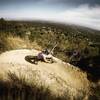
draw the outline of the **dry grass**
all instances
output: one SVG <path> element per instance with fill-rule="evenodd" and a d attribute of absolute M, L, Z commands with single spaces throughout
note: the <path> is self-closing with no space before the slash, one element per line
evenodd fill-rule
<path fill-rule="evenodd" d="M 4 76 L 0 75 L 0 100 L 30 100 L 31 97 L 31 100 L 93 100 L 90 98 L 99 98 L 100 96 L 100 85 L 93 87 L 89 82 L 87 79 L 87 74 L 82 72 L 80 69 L 79 71 L 79 69 L 67 64 L 64 64 L 60 63 L 60 60 L 58 60 L 58 64 L 51 65 L 42 63 L 40 67 L 39 65 L 38 68 L 47 73 L 46 75 L 44 74 L 40 74 L 40 72 L 32 71 L 33 68 L 30 68 L 29 64 L 24 66 L 25 62 L 22 66 L 21 65 L 15 65 L 13 66 L 14 59 L 22 62 L 25 59 L 22 59 L 24 57 L 19 57 L 20 55 L 20 51 L 19 53 L 18 59 L 17 56 L 16 57 L 17 53 L 16 54 L 13 60 L 13 54 L 12 56 L 13 62 L 9 62 L 12 64 L 9 67 L 10 70 L 12 66 L 15 71 L 15 73 L 12 71 L 6 75 L 8 75 L 9 82 L 8 79 L 6 82 L 2 77 Z M 8 36 L 6 37 L 0 37 L 0 44 L 3 44 L 1 45 L 0 45 L 2 49 L 0 50 L 2 51 L 16 49 L 34 49 L 41 50 L 41 46 L 40 46 L 34 41 L 35 42 L 31 42 L 27 39 L 18 37 Z M 50 83 L 51 88 L 50 88 L 47 83 L 52 80 L 48 80 L 49 78 L 50 78 L 54 79 L 55 83 L 56 84 L 52 84 Z M 54 94 L 52 91 L 56 91 L 55 90 L 59 92 L 59 95 Z M 42 78 L 46 78 L 48 79 L 44 79 L 45 83 L 41 83 L 42 80 L 39 80 Z M 15 68 L 20 68 L 22 67 L 23 70 L 15 70 L 17 69 Z M 23 66 L 28 68 L 26 69 L 28 70 L 24 70 Z M 7 67 L 8 65 L 6 66 L 0 66 L 1 68 L 3 67 Z M 33 65 L 32 67 L 38 67 Z M 22 51 L 21 52 L 21 53 L 25 54 Z M 39 74 L 41 76 L 38 76 L 38 72 Z M 46 84 L 47 84 L 46 87 L 44 84 Z M 53 72 L 54 74 L 51 73 Z M 27 52 L 26 54 L 28 54 Z M 10 57 L 11 59 L 11 56 Z M 9 58 L 8 59 L 9 61 Z M 18 63 L 19 64 L 20 62 Z M 59 88 L 60 87 L 62 88 Z M 93 95 L 94 94 L 96 95 Z"/>
<path fill-rule="evenodd" d="M 25 77 L 20 76 L 20 78 L 14 73 L 9 72 L 8 75 L 9 81 L 0 80 L 0 100 L 69 100 L 69 95 L 68 97 L 65 93 L 63 96 L 57 95 L 53 95 L 47 86 L 47 88 L 45 88 L 42 84 L 42 82 L 40 87 L 38 87 L 38 86 L 34 84 L 30 84 L 25 81 L 27 81 Z"/>
<path fill-rule="evenodd" d="M 17 84 L 19 87 L 21 83 L 22 84 L 21 87 L 23 87 L 23 84 L 27 84 L 28 86 L 32 88 L 33 87 L 41 89 L 41 85 L 44 91 L 45 90 L 47 89 L 47 97 L 51 96 L 56 97 L 60 99 L 56 99 L 56 98 L 54 100 L 73 100 L 83 100 L 87 94 L 87 96 L 89 95 L 88 92 L 89 90 L 88 81 L 86 78 L 85 74 L 81 72 L 81 71 L 77 69 L 79 68 L 75 68 L 69 64 L 64 63 L 60 60 L 56 58 L 56 63 L 51 64 L 40 62 L 39 61 L 38 65 L 31 64 L 25 61 L 25 56 L 29 54 L 35 54 L 35 51 L 37 50 L 29 50 L 26 49 L 22 50 L 15 50 L 4 53 L 0 56 L 0 65 L 3 72 L 5 72 L 6 75 L 3 77 L 7 76 L 7 79 L 10 79 L 10 81 L 12 84 Z M 48 95 L 48 90 L 50 94 Z M 39 94 L 36 91 L 37 95 Z M 48 99 L 43 99 L 46 100 L 50 100 Z M 9 72 L 10 69 L 10 74 Z M 42 92 L 41 94 L 43 95 Z M 19 81 L 20 79 L 20 83 Z M 13 85 L 15 86 L 17 85 Z M 36 100 L 38 100 L 37 98 Z M 41 98 L 40 100 L 42 100 Z M 50 99 L 52 100 L 54 99 Z"/>
<path fill-rule="evenodd" d="M 35 42 L 31 42 L 27 39 L 18 37 L 8 36 L 7 38 L 7 42 L 8 48 L 15 49 L 19 49 L 28 48 L 32 49 L 33 48 L 40 50 L 42 48 L 34 41 Z"/>
<path fill-rule="evenodd" d="M 2 36 L 1 34 L 0 39 L 0 52 L 3 52 L 7 50 L 20 49 L 33 49 L 33 48 L 38 50 L 42 50 L 41 46 L 38 45 L 35 41 L 31 42 L 27 39 L 25 38 L 21 38 L 17 36 L 7 35 L 9 36 Z"/>

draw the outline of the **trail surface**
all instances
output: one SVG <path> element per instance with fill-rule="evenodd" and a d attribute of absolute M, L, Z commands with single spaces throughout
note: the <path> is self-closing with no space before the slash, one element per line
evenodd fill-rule
<path fill-rule="evenodd" d="M 68 91 L 70 95 L 76 96 L 79 95 L 80 97 L 80 90 L 83 94 L 83 92 L 88 93 L 89 87 L 89 80 L 88 82 L 86 74 L 82 72 L 77 68 L 73 66 L 68 63 L 66 63 L 54 57 L 54 58 L 56 61 L 56 62 L 51 64 L 43 62 L 39 62 L 38 65 L 32 64 L 26 61 L 25 58 L 28 55 L 37 55 L 37 54 L 39 51 L 32 49 L 34 50 L 21 49 L 23 50 L 14 50 L 5 52 L 0 55 L 0 74 L 3 79 L 8 79 L 8 74 L 9 72 L 14 73 L 20 78 L 22 77 L 20 76 L 24 76 L 28 83 L 29 82 L 30 82 L 34 84 L 41 85 L 41 84 L 45 86 L 45 87 L 49 87 L 52 92 L 60 95 L 67 91 Z"/>

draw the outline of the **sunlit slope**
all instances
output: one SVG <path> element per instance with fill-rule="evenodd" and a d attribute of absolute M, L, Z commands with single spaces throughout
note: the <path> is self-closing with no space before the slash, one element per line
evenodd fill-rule
<path fill-rule="evenodd" d="M 20 50 L 14 50 L 5 52 L 0 55 L 0 72 L 1 78 L 3 78 L 5 80 L 9 80 L 8 75 L 9 71 L 11 73 L 15 73 L 18 77 L 19 79 L 23 77 L 25 78 L 25 82 L 28 84 L 34 85 L 34 84 L 38 86 L 38 87 L 42 85 L 46 88 L 49 88 L 50 92 L 56 95 L 61 95 L 66 94 L 70 96 L 72 98 L 86 98 L 86 97 L 89 93 L 89 87 L 90 89 L 89 82 L 87 79 L 87 78 L 86 74 L 82 72 L 77 68 L 73 66 L 68 63 L 65 63 L 60 60 L 56 58 L 53 58 L 57 61 L 56 62 L 51 64 L 43 62 L 38 62 L 38 65 L 32 64 L 28 62 L 25 60 L 25 56 L 30 55 L 38 55 L 36 54 L 40 51 L 35 50 L 31 50 L 24 49 Z"/>

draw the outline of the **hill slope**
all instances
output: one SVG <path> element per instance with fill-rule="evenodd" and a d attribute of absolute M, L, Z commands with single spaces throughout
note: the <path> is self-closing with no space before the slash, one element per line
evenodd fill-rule
<path fill-rule="evenodd" d="M 16 75 L 20 81 L 24 76 L 24 82 L 29 85 L 40 87 L 41 87 L 41 84 L 44 88 L 48 88 L 52 95 L 59 96 L 67 95 L 70 99 L 81 99 L 81 100 L 89 96 L 89 91 L 90 87 L 89 83 L 90 84 L 85 73 L 81 72 L 78 68 L 76 68 L 68 63 L 65 63 L 60 60 L 56 58 L 55 57 L 56 63 L 50 64 L 43 62 L 39 62 L 38 65 L 32 64 L 28 62 L 25 60 L 25 56 L 30 55 L 35 55 L 40 51 L 32 50 L 23 49 L 21 50 L 14 50 L 5 52 L 0 55 L 0 74 L 2 79 L 6 81 L 11 81 L 9 77 L 9 72 L 11 77 L 11 75 Z"/>

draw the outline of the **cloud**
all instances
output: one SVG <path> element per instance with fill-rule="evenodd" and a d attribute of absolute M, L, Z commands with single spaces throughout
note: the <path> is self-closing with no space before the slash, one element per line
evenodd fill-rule
<path fill-rule="evenodd" d="M 82 5 L 76 8 L 70 9 L 68 9 L 64 11 L 58 12 L 46 12 L 38 13 L 34 14 L 37 15 L 33 18 L 36 18 L 46 20 L 52 21 L 65 23 L 69 23 L 78 25 L 87 27 L 95 29 L 100 30 L 100 6 L 91 7 L 88 5 Z"/>
<path fill-rule="evenodd" d="M 72 6 L 70 7 L 75 6 L 77 6 L 87 4 L 90 6 L 100 5 L 100 0 L 39 0 L 39 1 L 44 3 L 48 3 L 51 4 L 49 3 L 54 4 L 62 4 L 68 6 Z"/>
<path fill-rule="evenodd" d="M 70 23 L 84 26 L 89 27 L 91 28 L 100 30 L 100 6 L 91 7 L 88 5 L 82 5 L 78 7 L 73 9 L 64 11 L 59 13 L 60 14 L 57 14 L 53 20 L 58 21 L 65 23 Z"/>
<path fill-rule="evenodd" d="M 29 3 L 29 2 L 32 3 L 36 3 L 49 4 L 55 4 L 53 5 L 58 4 L 56 5 L 62 4 L 66 6 L 72 6 L 70 7 L 74 6 L 78 6 L 83 4 L 87 4 L 91 6 L 98 5 L 100 5 L 100 0 L 0 0 L 0 4 L 6 4 L 17 3 L 21 4 L 19 3 L 26 3 L 24 2 Z"/>
<path fill-rule="evenodd" d="M 24 8 L 20 9 L 16 9 L 16 12 L 15 9 L 8 11 L 10 10 L 0 10 L 0 17 L 10 18 L 15 19 L 31 19 L 29 20 L 35 19 L 46 20 L 65 23 L 69 23 L 83 26 L 95 29 L 100 30 L 100 6 L 96 5 L 97 6 L 92 7 L 87 4 L 85 5 L 81 5 L 75 8 L 69 9 L 66 8 L 65 10 L 58 10 L 51 8 L 50 9 L 43 7 L 45 8 L 37 7 L 39 8 L 35 7 L 37 8 L 31 7 L 27 7 L 26 9 L 26 7 L 23 9 Z"/>

